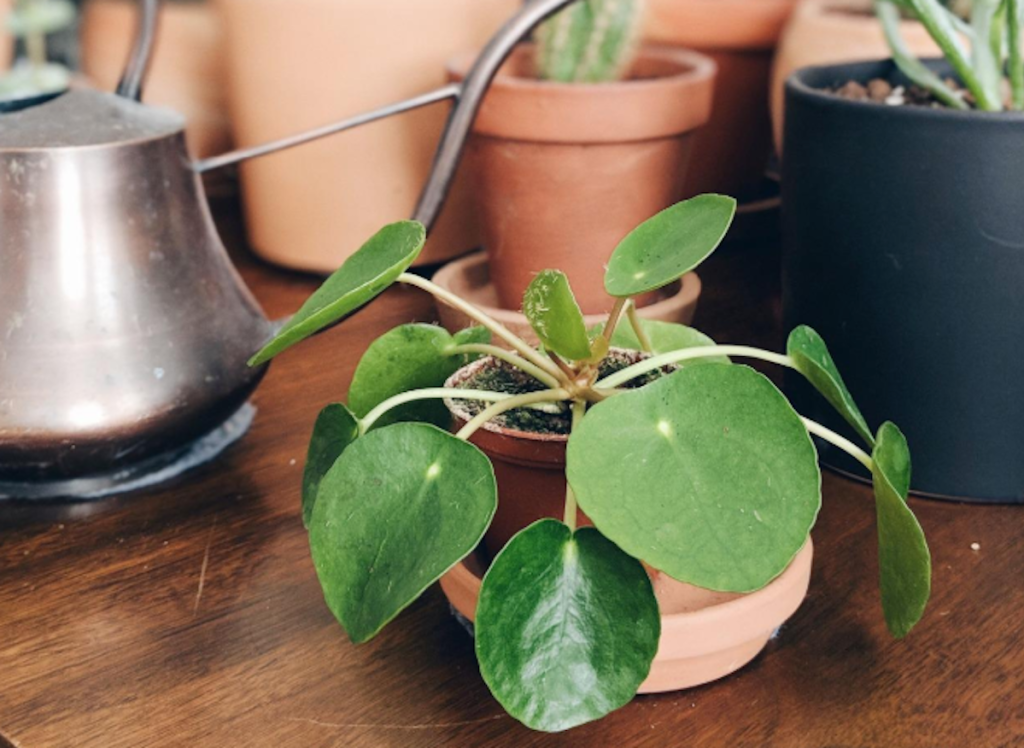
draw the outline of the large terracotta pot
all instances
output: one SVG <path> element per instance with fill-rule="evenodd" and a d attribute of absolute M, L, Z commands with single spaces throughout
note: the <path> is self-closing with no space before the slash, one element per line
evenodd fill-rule
<path fill-rule="evenodd" d="M 217 0 L 226 18 L 230 99 L 235 138 L 240 146 L 252 145 L 422 93 L 445 83 L 444 63 L 452 54 L 467 47 L 481 46 L 521 4 L 516 0 Z M 333 271 L 385 223 L 410 217 L 429 172 L 448 110 L 447 105 L 436 105 L 243 165 L 242 184 L 249 237 L 256 251 L 267 259 L 289 267 L 322 272 Z M 458 184 L 418 263 L 429 265 L 478 247 L 478 236 L 463 186 Z"/>
<path fill-rule="evenodd" d="M 210 4 L 197 2 L 165 2 L 162 7 L 156 49 L 144 89 L 146 103 L 173 108 L 186 117 L 188 145 L 194 156 L 205 157 L 230 148 L 230 131 L 227 113 L 222 30 L 219 17 Z M 84 5 L 81 36 L 84 73 L 100 88 L 112 91 L 121 76 L 135 35 L 140 3 L 135 0 L 88 0 Z"/>
<path fill-rule="evenodd" d="M 764 175 L 771 149 L 768 89 L 773 52 L 796 0 L 649 0 L 644 37 L 651 42 L 695 49 L 711 57 L 720 69 L 710 123 L 697 135 L 694 155 L 685 187 L 687 196 L 707 192 L 716 192 L 734 195 L 742 194 L 745 187 L 759 182 Z"/>
<path fill-rule="evenodd" d="M 784 123 L 784 84 L 791 74 L 804 67 L 888 58 L 890 51 L 879 22 L 873 13 L 871 0 L 801 0 L 782 36 L 772 73 L 771 92 L 772 121 L 776 148 L 781 154 Z M 900 25 L 903 35 L 910 49 L 920 57 L 934 57 L 940 55 L 938 48 L 921 24 L 907 19 Z"/>
<path fill-rule="evenodd" d="M 660 646 L 649 676 L 640 689 L 641 693 L 673 691 L 711 682 L 738 670 L 757 656 L 780 626 L 800 607 L 809 587 L 813 553 L 810 540 L 787 570 L 764 589 L 748 595 L 715 592 L 681 583 L 656 570 L 648 569 L 663 618 Z M 499 492 L 498 511 L 480 549 L 442 578 L 441 587 L 455 609 L 470 621 L 474 620 L 483 574 L 491 560 L 517 532 L 543 518 L 563 518 L 566 487 L 565 460 L 567 437 L 515 431 L 488 424 L 473 436 L 470 441 L 487 454 L 494 466 Z M 493 359 L 482 359 L 456 373 L 445 386 L 458 386 L 492 363 Z M 448 402 L 458 429 L 470 416 Z M 592 524 L 581 511 L 577 516 L 579 526 Z M 626 352 L 639 358 L 642 354 Z"/>
<path fill-rule="evenodd" d="M 642 50 L 628 81 L 589 85 L 555 83 L 537 80 L 533 72 L 531 46 L 520 47 L 497 77 L 482 106 L 467 150 L 491 273 L 501 307 L 519 309 L 524 292 L 537 272 L 554 267 L 567 273 L 584 314 L 606 312 L 613 303 L 604 290 L 605 265 L 615 247 L 634 227 L 679 200 L 694 132 L 706 122 L 710 113 L 715 74 L 713 62 L 701 55 L 683 50 Z M 449 66 L 453 79 L 463 77 L 474 55 L 462 55 Z"/>

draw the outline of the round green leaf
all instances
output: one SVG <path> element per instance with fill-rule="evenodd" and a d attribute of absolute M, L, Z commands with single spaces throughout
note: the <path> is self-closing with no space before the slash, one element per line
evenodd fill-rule
<path fill-rule="evenodd" d="M 629 702 L 647 676 L 658 647 L 661 623 L 657 601 L 644 568 L 591 527 L 574 532 L 556 520 L 542 520 L 518 534 L 498 555 L 483 580 L 476 616 L 476 649 L 482 675 L 493 694 L 509 714 L 533 729 L 555 733 L 602 717 Z"/>
<path fill-rule="evenodd" d="M 355 372 L 349 392 L 349 406 L 361 419 L 377 406 L 393 396 L 416 389 L 442 386 L 451 375 L 473 358 L 465 355 L 454 355 L 450 352 L 458 345 L 489 342 L 490 335 L 486 328 L 471 328 L 451 336 L 445 328 L 424 324 L 409 324 L 395 328 L 376 340 L 365 352 Z M 374 424 L 378 428 L 400 421 L 417 421 L 429 423 L 445 428 L 449 425 L 451 418 L 446 406 L 439 400 L 412 403 L 392 410 Z"/>
<path fill-rule="evenodd" d="M 309 534 L 313 561 L 328 605 L 355 644 L 367 641 L 477 546 L 493 517 L 497 504 L 496 484 L 490 461 L 475 447 L 427 424 L 402 423 L 369 433 L 348 447 L 323 479 L 313 513 Z"/>
<path fill-rule="evenodd" d="M 697 267 L 719 246 L 731 225 L 735 214 L 736 202 L 733 198 L 713 194 L 698 196 L 669 208 L 642 224 L 621 242 L 610 260 L 605 279 L 606 290 L 614 297 L 631 297 L 652 291 L 669 285 Z"/>
<path fill-rule="evenodd" d="M 923 531 L 907 502 L 910 486 L 911 465 L 909 448 L 905 436 L 893 423 L 886 423 L 880 429 L 873 457 L 873 480 L 875 492 L 879 542 L 880 585 L 883 610 L 888 628 L 895 637 L 904 638 L 922 618 L 931 593 L 931 557 Z"/>
<path fill-rule="evenodd" d="M 559 271 L 547 270 L 537 275 L 526 291 L 523 303 L 523 311 L 544 347 L 553 351 L 568 361 L 582 361 L 591 357 L 591 348 L 583 315 L 571 290 L 567 277 Z"/>
<path fill-rule="evenodd" d="M 414 221 L 404 221 L 387 225 L 366 243 L 342 265 L 340 269 L 330 276 L 268 344 L 250 360 L 249 366 L 257 366 L 270 360 L 285 350 L 342 319 L 373 299 L 389 287 L 415 260 L 425 244 L 426 232 L 423 225 Z"/>
<path fill-rule="evenodd" d="M 793 329 L 788 342 L 787 351 L 796 368 L 815 388 L 844 418 L 869 445 L 874 447 L 875 439 L 864 417 L 855 403 L 824 341 L 816 331 L 806 325 Z"/>
<path fill-rule="evenodd" d="M 693 328 L 684 325 L 654 320 L 642 320 L 641 324 L 651 343 L 654 355 L 690 348 L 715 346 L 716 342 L 706 335 Z M 619 323 L 612 338 L 612 346 L 634 350 L 642 350 L 642 345 L 632 325 L 627 320 Z M 697 359 L 681 362 L 678 366 L 697 365 L 712 363 L 732 363 L 728 357 L 720 357 Z"/>
<path fill-rule="evenodd" d="M 799 416 L 769 380 L 749 367 L 715 364 L 682 369 L 641 389 L 616 396 L 593 407 L 569 439 L 566 472 L 580 504 L 601 532 L 626 552 L 681 581 L 714 590 L 745 593 L 762 588 L 785 569 L 806 542 L 821 505 L 820 476 L 815 448 Z"/>
<path fill-rule="evenodd" d="M 308 529 L 322 479 L 329 471 L 345 449 L 359 437 L 359 423 L 353 414 L 343 404 L 332 404 L 325 407 L 319 414 L 310 440 L 303 477 L 302 495 L 303 523 Z"/>

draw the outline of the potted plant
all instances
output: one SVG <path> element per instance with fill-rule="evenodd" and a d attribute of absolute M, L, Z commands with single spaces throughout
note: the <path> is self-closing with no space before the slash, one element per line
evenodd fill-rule
<path fill-rule="evenodd" d="M 23 42 L 24 56 L 16 59 L 10 70 L 0 77 L 0 112 L 16 110 L 54 97 L 67 90 L 71 82 L 71 73 L 65 65 L 50 61 L 47 48 L 47 36 L 66 29 L 74 24 L 77 13 L 75 5 L 67 0 L 18 0 L 5 16 L 6 28 L 9 35 Z"/>
<path fill-rule="evenodd" d="M 763 181 L 771 152 L 771 138 L 768 105 L 769 77 L 777 42 L 797 0 L 649 0 L 649 12 L 644 34 L 650 42 L 692 48 L 712 58 L 719 70 L 713 110 L 707 127 L 697 134 L 693 157 L 686 183 L 686 195 L 710 191 L 731 194 L 746 193 L 756 197 L 761 192 L 755 188 Z"/>
<path fill-rule="evenodd" d="M 827 336 L 851 386 L 863 394 L 865 413 L 871 419 L 884 412 L 896 416 L 917 448 L 916 488 L 925 493 L 965 499 L 1020 502 L 1024 497 L 1024 407 L 1022 337 L 1024 266 L 1024 187 L 1016 167 L 1024 152 L 1024 75 L 1020 39 L 1020 2 L 975 0 L 969 22 L 962 21 L 936 0 L 876 3 L 880 21 L 892 47 L 893 60 L 803 69 L 788 81 L 783 185 L 785 204 L 784 305 L 787 324 L 810 324 Z M 900 33 L 900 10 L 917 17 L 947 57 L 922 63 L 910 53 Z M 789 390 L 799 407 L 827 419 L 795 380 Z M 827 449 L 824 460 L 852 471 L 858 468 Z M 868 88 L 890 91 L 872 99 Z"/>
<path fill-rule="evenodd" d="M 708 120 L 714 83 L 714 64 L 694 52 L 637 46 L 643 4 L 638 0 L 586 0 L 565 9 L 540 28 L 535 44 L 521 46 L 494 80 L 477 116 L 467 153 L 497 307 L 517 311 L 524 292 L 538 271 L 557 266 L 571 278 L 584 314 L 607 314 L 609 302 L 602 289 L 602 267 L 612 247 L 638 222 L 679 200 L 694 132 Z M 449 71 L 455 80 L 465 76 L 475 55 L 465 54 L 452 61 Z M 476 260 L 469 259 L 449 271 L 464 275 Z"/>
<path fill-rule="evenodd" d="M 224 18 L 229 102 L 234 139 L 240 147 L 261 143 L 413 96 L 444 84 L 446 59 L 464 48 L 483 45 L 522 4 L 519 0 L 214 0 Z M 363 239 L 381 225 L 411 215 L 421 189 L 428 176 L 448 111 L 444 106 L 434 106 L 351 132 L 344 138 L 328 140 L 244 165 L 241 174 L 246 225 L 253 248 L 265 259 L 292 269 L 331 273 Z M 479 247 L 479 235 L 467 188 L 460 178 L 418 264 L 436 264 Z"/>
<path fill-rule="evenodd" d="M 403 325 L 373 343 L 358 366 L 347 405 L 328 405 L 316 422 L 304 476 L 303 505 L 314 563 L 327 603 L 354 643 L 367 642 L 446 572 L 460 573 L 505 503 L 520 501 L 523 487 L 496 483 L 493 462 L 474 443 L 478 434 L 509 432 L 501 417 L 564 435 L 566 485 L 555 516 L 531 523 L 498 550 L 478 585 L 478 600 L 452 601 L 475 617 L 476 649 L 485 683 L 509 713 L 533 729 L 557 732 L 601 717 L 630 701 L 638 689 L 661 690 L 687 684 L 682 673 L 648 684 L 658 660 L 685 649 L 688 615 L 664 609 L 678 596 L 702 587 L 720 629 L 742 622 L 751 609 L 781 618 L 751 622 L 755 647 L 737 647 L 703 675 L 716 678 L 752 658 L 803 597 L 810 569 L 809 535 L 821 505 L 820 480 L 812 434 L 835 443 L 870 467 L 875 478 L 882 606 L 890 631 L 901 638 L 920 620 L 930 592 L 930 560 L 923 534 L 906 501 L 910 478 L 910 453 L 899 429 L 887 422 L 876 434 L 868 429 L 820 338 L 807 327 L 794 331 L 785 355 L 738 346 L 717 346 L 688 327 L 643 325 L 632 300 L 679 278 L 713 252 L 733 220 L 735 201 L 714 194 L 678 204 L 641 225 L 621 242 L 610 259 L 604 286 L 615 301 L 604 326 L 588 331 L 564 273 L 540 273 L 525 294 L 524 309 L 544 347 L 535 349 L 482 312 L 421 277 L 405 273 L 426 241 L 423 226 L 408 221 L 386 227 L 337 270 L 251 363 L 260 364 L 357 310 L 396 281 L 420 288 L 469 315 L 481 325 L 453 336 L 437 326 Z M 797 414 L 767 377 L 729 359 L 750 357 L 799 370 L 856 427 L 872 454 Z M 441 400 L 466 418 L 454 434 L 444 429 L 451 419 Z M 644 354 L 612 349 L 618 341 L 635 342 Z M 452 387 L 438 386 L 462 368 Z M 492 334 L 509 348 L 487 343 Z"/>
<path fill-rule="evenodd" d="M 792 73 L 805 67 L 838 63 L 879 59 L 888 55 L 889 47 L 882 29 L 876 19 L 872 0 L 800 0 L 783 32 L 772 68 L 771 81 L 771 115 L 776 148 L 781 152 L 784 115 L 784 83 Z M 905 14 L 900 23 L 902 34 L 909 49 L 919 57 L 936 56 L 941 53 L 923 26 Z"/>
<path fill-rule="evenodd" d="M 194 156 L 201 158 L 228 151 L 231 145 L 230 125 L 227 111 L 224 39 L 220 17 L 211 3 L 204 0 L 173 0 L 162 3 L 157 43 L 144 90 L 146 102 L 180 111 L 186 118 L 189 147 Z M 82 22 L 82 59 L 84 72 L 98 87 L 112 91 L 119 79 L 133 39 L 139 8 L 138 0 L 85 0 Z"/>

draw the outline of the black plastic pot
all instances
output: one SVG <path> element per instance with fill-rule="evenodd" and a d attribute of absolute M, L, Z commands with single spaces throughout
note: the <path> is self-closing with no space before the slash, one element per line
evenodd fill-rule
<path fill-rule="evenodd" d="M 850 101 L 822 90 L 853 80 L 864 83 L 875 77 L 903 83 L 889 61 L 810 68 L 796 72 L 787 83 L 783 173 L 784 267 L 784 315 L 787 328 L 808 323 L 822 334 L 871 426 L 894 420 L 907 433 L 914 459 L 915 492 L 972 501 L 1024 503 L 1024 114 L 967 112 Z M 846 434 L 850 432 L 802 382 L 787 380 L 788 392 L 801 412 Z M 850 472 L 862 472 L 834 449 L 823 449 L 825 463 Z"/>

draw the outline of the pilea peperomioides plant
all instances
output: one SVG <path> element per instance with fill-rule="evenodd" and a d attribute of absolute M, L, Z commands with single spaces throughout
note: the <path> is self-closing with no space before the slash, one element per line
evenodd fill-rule
<path fill-rule="evenodd" d="M 628 703 L 646 678 L 658 647 L 662 618 L 644 563 L 680 581 L 714 590 L 743 593 L 762 589 L 783 572 L 806 543 L 821 506 L 821 479 L 812 434 L 831 442 L 859 459 L 874 475 L 879 541 L 881 602 L 891 634 L 902 638 L 921 620 L 930 592 L 930 557 L 922 530 L 907 504 L 910 481 L 909 449 L 900 430 L 889 422 L 874 434 L 863 419 L 820 337 L 808 327 L 793 331 L 786 355 L 714 342 L 689 327 L 641 321 L 630 299 L 670 284 L 697 266 L 716 249 L 732 222 L 736 203 L 728 197 L 705 195 L 674 206 L 641 225 L 620 244 L 609 263 L 605 288 L 617 300 L 605 326 L 589 332 L 564 275 L 551 270 L 540 274 L 526 294 L 524 309 L 543 345 L 536 349 L 469 304 L 406 270 L 424 245 L 425 229 L 412 221 L 386 226 L 321 287 L 252 363 L 259 364 L 356 310 L 396 281 L 422 288 L 482 325 L 453 336 L 431 325 L 403 325 L 373 342 L 357 369 L 347 405 L 328 405 L 314 426 L 303 488 L 303 505 L 314 563 L 328 605 L 356 644 L 370 639 L 451 568 L 474 551 L 492 520 L 499 499 L 491 462 L 468 439 L 489 421 L 517 409 L 571 414 L 564 521 L 545 519 L 518 533 L 494 559 L 483 580 L 476 616 L 476 649 L 483 678 L 506 711 L 533 729 L 557 732 L 596 719 Z M 768 378 L 732 358 L 768 361 L 799 371 L 840 411 L 871 450 L 870 454 L 839 435 L 800 417 Z M 453 372 L 478 355 L 493 355 L 537 380 L 537 390 L 523 394 L 441 387 Z M 445 398 L 488 403 L 455 435 L 445 430 L 452 418 L 437 403 Z M 612 345 L 643 349 L 647 357 L 603 376 L 598 373 Z M 595 526 L 577 528 L 577 506 Z M 646 375 L 652 382 L 630 390 L 624 386 Z M 510 349 L 490 345 L 492 334 Z"/>

